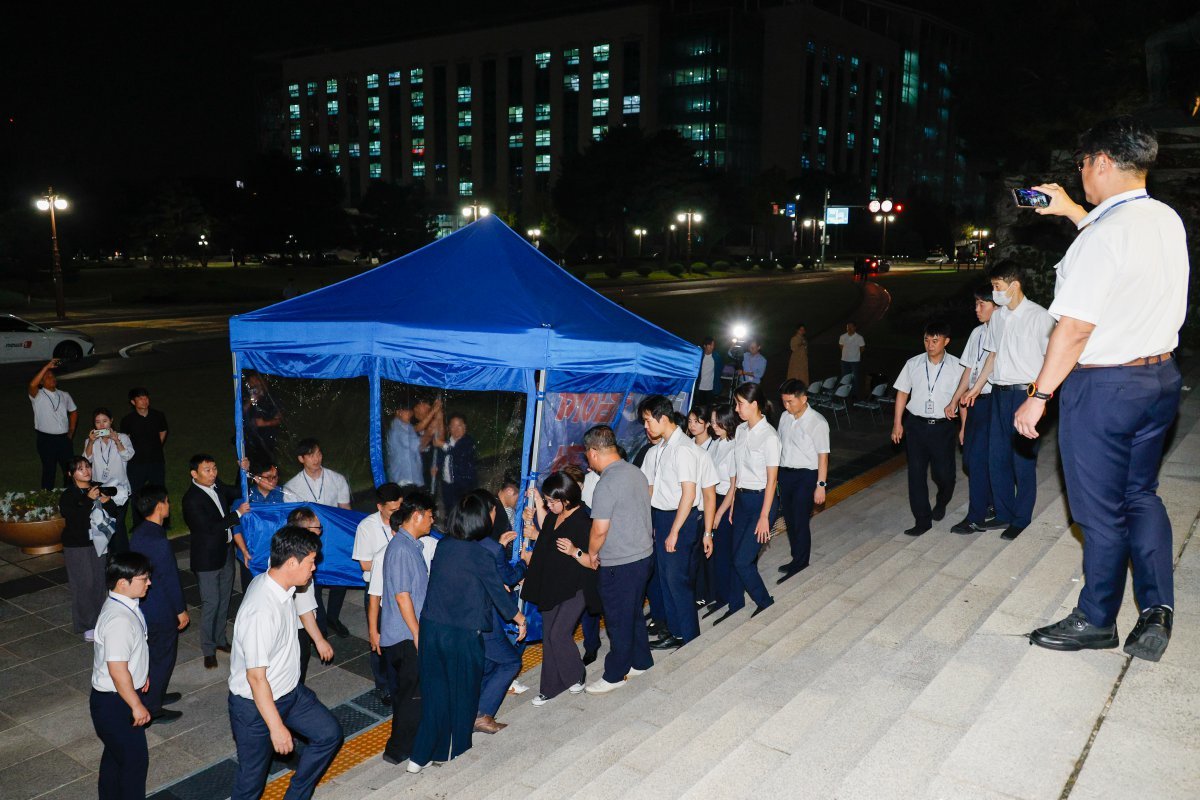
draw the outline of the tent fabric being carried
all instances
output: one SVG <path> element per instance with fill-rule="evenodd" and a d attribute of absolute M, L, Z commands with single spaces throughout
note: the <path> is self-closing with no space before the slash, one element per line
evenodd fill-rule
<path fill-rule="evenodd" d="M 370 458 L 376 483 L 384 480 L 379 392 L 381 379 L 444 389 L 521 392 L 528 396 L 522 470 L 527 479 L 543 465 L 530 460 L 536 417 L 548 392 L 575 393 L 610 398 L 590 406 L 621 412 L 630 395 L 660 393 L 677 396 L 690 394 L 700 365 L 700 348 L 669 333 L 608 300 L 566 272 L 496 217 L 489 215 L 417 251 L 336 284 L 230 319 L 230 341 L 234 356 L 237 430 L 241 431 L 241 371 L 247 368 L 282 377 L 326 379 L 368 377 L 371 383 Z"/>

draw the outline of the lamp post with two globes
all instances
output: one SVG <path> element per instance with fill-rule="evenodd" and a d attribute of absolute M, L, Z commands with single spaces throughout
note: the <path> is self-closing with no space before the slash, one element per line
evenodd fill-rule
<path fill-rule="evenodd" d="M 491 212 L 489 207 L 481 205 L 478 203 L 474 203 L 464 207 L 461 212 L 464 219 L 468 220 L 468 224 L 473 221 L 489 216 Z"/>
<path fill-rule="evenodd" d="M 59 197 L 50 186 L 45 195 L 36 200 L 36 206 L 40 211 L 49 212 L 51 225 L 53 262 L 52 269 L 52 276 L 55 288 L 56 315 L 58 319 L 66 319 L 65 302 L 60 252 L 57 239 L 56 218 L 56 211 L 66 210 L 69 205 L 66 199 Z"/>
<path fill-rule="evenodd" d="M 531 228 L 527 230 L 527 237 L 533 244 L 535 248 L 540 250 L 540 239 L 542 235 L 542 230 L 539 228 Z"/>
<path fill-rule="evenodd" d="M 643 240 L 648 231 L 645 228 L 633 228 L 633 233 L 638 241 L 638 253 L 637 253 L 639 260 L 642 256 L 643 252 Z"/>
<path fill-rule="evenodd" d="M 681 223 L 686 223 L 687 227 L 686 232 L 686 253 L 685 260 L 686 264 L 691 264 L 692 238 L 692 226 L 694 221 L 697 224 L 701 223 L 703 218 L 701 213 L 690 210 L 678 213 L 676 218 Z"/>

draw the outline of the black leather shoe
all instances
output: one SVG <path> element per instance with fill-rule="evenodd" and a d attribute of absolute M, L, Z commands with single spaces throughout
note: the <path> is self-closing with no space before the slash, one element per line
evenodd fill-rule
<path fill-rule="evenodd" d="M 784 574 L 776 581 L 777 585 L 783 584 L 783 583 L 802 571 L 807 568 L 808 564 L 803 566 L 796 566 L 784 572 Z"/>
<path fill-rule="evenodd" d="M 582 662 L 585 666 L 593 663 L 597 660 L 598 654 L 598 650 L 585 650 L 582 660 Z"/>
<path fill-rule="evenodd" d="M 1030 643 L 1049 649 L 1063 651 L 1076 651 L 1086 649 L 1106 649 L 1116 647 L 1119 643 L 1115 624 L 1103 628 L 1092 625 L 1078 608 L 1065 618 L 1051 625 L 1035 630 L 1029 634 Z"/>
<path fill-rule="evenodd" d="M 387 763 L 393 765 L 399 765 L 409 758 L 407 756 L 399 757 L 392 755 L 385 751 L 382 755 L 382 759 Z"/>
<path fill-rule="evenodd" d="M 182 697 L 181 693 L 177 692 L 167 692 L 162 699 L 162 705 L 170 705 L 180 701 Z"/>
<path fill-rule="evenodd" d="M 152 723 L 161 724 L 168 724 L 177 720 L 183 716 L 183 712 L 169 709 L 161 709 L 160 711 L 152 715 L 151 719 Z"/>
<path fill-rule="evenodd" d="M 905 530 L 904 534 L 908 536 L 915 537 L 919 536 L 932 529 L 930 524 L 917 524 L 910 528 Z"/>
<path fill-rule="evenodd" d="M 714 626 L 719 624 L 726 620 L 742 609 L 732 610 L 734 609 L 728 609 L 719 617 L 712 622 Z"/>
<path fill-rule="evenodd" d="M 672 636 L 673 637 L 665 637 L 649 644 L 651 650 L 667 650 L 676 649 L 682 646 L 684 642 L 681 638 Z"/>
<path fill-rule="evenodd" d="M 1009 523 L 1006 521 L 1000 520 L 993 515 L 984 519 L 981 525 L 984 529 L 989 530 L 1003 529 L 1009 527 Z"/>
<path fill-rule="evenodd" d="M 709 605 L 707 612 L 701 617 L 705 619 L 713 615 L 722 608 L 725 607 L 726 603 L 714 603 Z"/>
<path fill-rule="evenodd" d="M 965 519 L 952 527 L 951 532 L 958 534 L 966 535 L 984 532 L 986 528 L 969 520 Z"/>
<path fill-rule="evenodd" d="M 1009 525 L 1001 535 L 1002 539 L 1010 541 L 1015 539 L 1022 533 L 1025 528 L 1012 525 Z"/>
<path fill-rule="evenodd" d="M 217 658 L 214 654 L 209 656 L 204 656 L 203 664 L 206 669 L 213 669 L 217 668 L 218 664 Z"/>
<path fill-rule="evenodd" d="M 782 573 L 786 573 L 790 572 L 794 570 L 796 565 L 794 561 L 790 561 L 778 567 L 778 572 Z"/>
<path fill-rule="evenodd" d="M 232 650 L 231 645 L 218 645 L 215 649 L 220 652 L 229 654 Z"/>
<path fill-rule="evenodd" d="M 769 608 L 774 605 L 774 599 L 770 598 L 766 604 L 757 607 L 755 611 L 751 614 L 751 618 L 755 617 Z"/>
<path fill-rule="evenodd" d="M 938 504 L 933 507 L 931 515 L 933 521 L 940 521 L 945 517 L 946 507 L 944 504 Z"/>
<path fill-rule="evenodd" d="M 392 702 L 392 698 L 389 692 L 388 693 L 385 689 L 375 688 L 372 693 L 377 700 L 385 706 L 390 706 Z"/>
<path fill-rule="evenodd" d="M 1159 661 L 1168 645 L 1173 625 L 1173 610 L 1164 606 L 1153 606 L 1142 611 L 1137 623 L 1125 641 L 1123 651 L 1132 656 L 1154 662 Z"/>
<path fill-rule="evenodd" d="M 350 631 L 348 629 L 340 620 L 328 619 L 327 624 L 328 628 L 334 632 L 339 638 L 346 638 L 350 635 Z"/>
<path fill-rule="evenodd" d="M 648 634 L 652 637 L 664 638 L 672 635 L 665 624 L 660 622 L 652 621 L 647 626 Z"/>

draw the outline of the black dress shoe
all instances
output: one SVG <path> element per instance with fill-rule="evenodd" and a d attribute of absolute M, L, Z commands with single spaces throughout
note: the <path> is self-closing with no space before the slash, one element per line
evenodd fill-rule
<path fill-rule="evenodd" d="M 993 515 L 985 518 L 981 525 L 984 529 L 989 530 L 1003 529 L 1009 527 L 1009 523 L 1006 521 L 1000 520 Z"/>
<path fill-rule="evenodd" d="M 665 637 L 649 644 L 651 650 L 665 650 L 676 649 L 680 647 L 685 643 L 684 640 L 678 637 L 670 636 L 672 637 Z"/>
<path fill-rule="evenodd" d="M 932 529 L 930 524 L 917 524 L 910 528 L 905 530 L 904 534 L 908 536 L 915 537 L 919 536 Z"/>
<path fill-rule="evenodd" d="M 382 755 L 383 761 L 389 764 L 398 765 L 404 762 L 408 757 L 406 756 L 398 757 L 385 751 Z"/>
<path fill-rule="evenodd" d="M 598 650 L 585 650 L 582 660 L 582 662 L 585 666 L 593 663 L 597 660 L 598 654 Z"/>
<path fill-rule="evenodd" d="M 1025 528 L 1012 525 L 1009 525 L 1001 535 L 1002 539 L 1010 541 L 1015 539 L 1022 533 Z"/>
<path fill-rule="evenodd" d="M 218 664 L 217 658 L 214 654 L 209 656 L 204 656 L 203 664 L 206 669 L 213 669 L 217 668 Z"/>
<path fill-rule="evenodd" d="M 707 612 L 701 617 L 705 619 L 713 615 L 722 608 L 726 606 L 726 603 L 720 602 L 716 602 L 709 605 Z"/>
<path fill-rule="evenodd" d="M 386 706 L 390 706 L 392 702 L 392 697 L 385 689 L 376 688 L 373 692 L 373 696 L 381 703 Z"/>
<path fill-rule="evenodd" d="M 803 566 L 796 566 L 786 571 L 776 582 L 778 586 L 802 571 L 807 568 L 808 564 Z"/>
<path fill-rule="evenodd" d="M 1092 625 L 1077 607 L 1065 618 L 1051 625 L 1034 630 L 1029 636 L 1031 643 L 1049 649 L 1064 651 L 1075 651 L 1085 649 L 1106 649 L 1116 647 L 1119 643 L 1115 624 L 1103 628 Z"/>
<path fill-rule="evenodd" d="M 177 720 L 183 716 L 183 712 L 169 709 L 161 709 L 160 711 L 152 715 L 151 719 L 152 723 L 163 724 L 168 724 Z"/>
<path fill-rule="evenodd" d="M 951 532 L 958 534 L 966 535 L 983 532 L 986 530 L 983 526 L 965 519 L 952 527 Z"/>
<path fill-rule="evenodd" d="M 231 645 L 219 645 L 215 648 L 218 652 L 231 653 Z"/>
<path fill-rule="evenodd" d="M 726 620 L 742 609 L 733 610 L 735 609 L 728 609 L 719 617 L 712 622 L 714 626 L 719 624 Z"/>
<path fill-rule="evenodd" d="M 177 692 L 169 692 L 163 695 L 162 702 L 163 705 L 170 705 L 180 701 L 182 697 L 181 693 Z"/>
<path fill-rule="evenodd" d="M 778 567 L 778 571 L 781 573 L 787 573 L 793 571 L 795 567 L 795 561 L 790 561 Z"/>
<path fill-rule="evenodd" d="M 757 607 L 755 611 L 751 614 L 751 618 L 755 617 L 769 608 L 774 605 L 774 598 L 769 598 L 768 602 L 765 604 Z"/>
<path fill-rule="evenodd" d="M 350 635 L 350 631 L 348 629 L 340 620 L 328 619 L 327 624 L 328 628 L 334 632 L 339 638 L 346 638 Z"/>
<path fill-rule="evenodd" d="M 945 517 L 946 507 L 944 504 L 937 504 L 932 508 L 931 516 L 933 521 L 940 521 Z"/>
<path fill-rule="evenodd" d="M 1149 661 L 1156 662 L 1160 660 L 1169 642 L 1173 625 L 1173 610 L 1164 606 L 1153 606 L 1142 611 L 1138 621 L 1126 640 L 1123 649 L 1129 655 Z"/>

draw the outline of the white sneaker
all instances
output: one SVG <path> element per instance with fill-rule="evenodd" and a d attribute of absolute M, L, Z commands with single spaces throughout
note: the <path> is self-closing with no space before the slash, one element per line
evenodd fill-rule
<path fill-rule="evenodd" d="M 423 765 L 416 764 L 410 759 L 407 764 L 406 769 L 408 773 L 416 774 L 421 772 Z"/>
<path fill-rule="evenodd" d="M 568 690 L 570 694 L 576 695 L 585 692 L 585 687 L 582 681 L 570 686 Z"/>
<path fill-rule="evenodd" d="M 539 707 L 543 706 L 548 703 L 551 699 L 542 694 L 539 694 L 531 701 L 533 706 Z"/>
<path fill-rule="evenodd" d="M 514 679 L 510 685 L 508 692 L 514 694 L 519 695 L 529 691 L 529 687 L 518 680 Z"/>
<path fill-rule="evenodd" d="M 585 691 L 589 694 L 605 694 L 623 686 L 623 682 L 611 683 L 602 678 L 586 686 Z"/>
<path fill-rule="evenodd" d="M 627 678 L 635 677 L 645 673 L 648 670 L 643 670 L 631 667 L 627 674 Z"/>
<path fill-rule="evenodd" d="M 84 640 L 90 643 L 94 642 L 94 629 L 88 629 L 83 635 Z"/>

